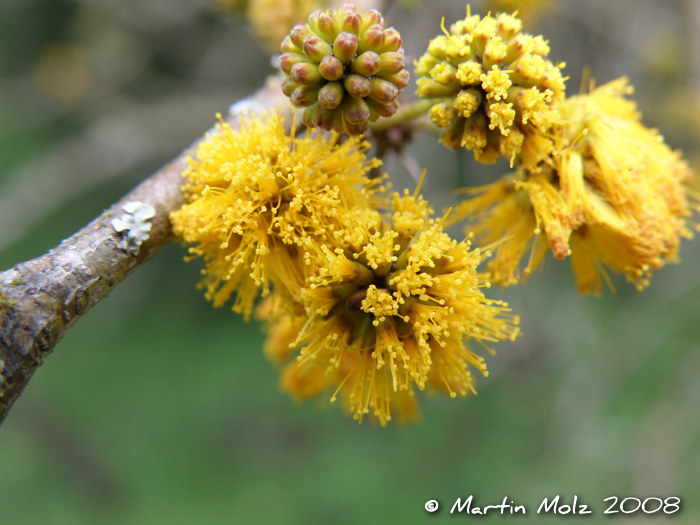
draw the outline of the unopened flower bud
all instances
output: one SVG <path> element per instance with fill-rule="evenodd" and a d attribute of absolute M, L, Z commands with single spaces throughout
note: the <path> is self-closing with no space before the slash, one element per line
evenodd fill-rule
<path fill-rule="evenodd" d="M 279 62 L 279 66 L 282 71 L 288 74 L 292 73 L 291 72 L 291 68 L 296 64 L 305 60 L 304 56 L 297 53 L 291 52 L 286 52 L 280 55 Z"/>
<path fill-rule="evenodd" d="M 333 51 L 332 46 L 318 36 L 307 36 L 303 42 L 303 50 L 305 55 L 311 62 L 320 63 L 325 56 L 331 55 Z"/>
<path fill-rule="evenodd" d="M 299 108 L 308 106 L 317 101 L 319 89 L 317 85 L 305 86 L 307 85 L 301 85 L 294 90 L 291 95 L 291 99 L 294 106 Z"/>
<path fill-rule="evenodd" d="M 405 69 L 393 75 L 386 76 L 380 71 L 377 76 L 382 79 L 392 83 L 399 89 L 403 89 L 408 85 L 410 78 L 409 72 Z"/>
<path fill-rule="evenodd" d="M 292 29 L 289 35 L 291 41 L 295 47 L 301 50 L 303 47 L 304 39 L 309 36 L 312 36 L 313 34 L 309 26 L 305 24 L 296 24 Z"/>
<path fill-rule="evenodd" d="M 378 11 L 370 10 L 360 16 L 352 4 L 344 4 L 339 10 L 317 11 L 311 14 L 306 25 L 294 27 L 282 45 L 283 54 L 278 62 L 286 77 L 282 82 L 282 89 L 296 107 L 308 107 L 302 118 L 307 125 L 355 134 L 365 133 L 368 126 L 368 120 L 393 115 L 398 108 L 397 95 L 409 82 L 399 33 L 393 28 L 384 29 L 382 16 Z"/>
<path fill-rule="evenodd" d="M 317 65 L 307 62 L 302 62 L 294 65 L 291 70 L 291 76 L 294 81 L 295 82 L 302 85 L 311 85 L 320 81 L 322 77 Z"/>
<path fill-rule="evenodd" d="M 420 98 L 435 98 L 452 96 L 454 95 L 454 91 L 452 87 L 436 82 L 431 79 L 425 77 L 421 77 L 417 81 L 418 88 L 416 92 Z"/>
<path fill-rule="evenodd" d="M 345 117 L 351 125 L 352 124 L 356 125 L 367 121 L 370 116 L 370 109 L 362 98 L 346 97 L 343 103 L 343 112 Z"/>
<path fill-rule="evenodd" d="M 319 107 L 318 104 L 312 104 L 304 109 L 302 116 L 302 121 L 305 125 L 309 126 L 313 125 L 313 118 L 316 108 Z"/>
<path fill-rule="evenodd" d="M 345 74 L 343 63 L 334 56 L 325 56 L 322 60 L 318 67 L 320 74 L 325 80 L 334 81 L 341 79 Z"/>
<path fill-rule="evenodd" d="M 305 109 L 302 115 L 302 122 L 309 127 L 317 127 L 326 130 L 330 130 L 334 128 L 335 120 L 334 111 L 322 107 L 318 104 L 313 104 Z"/>
<path fill-rule="evenodd" d="M 358 47 L 358 54 L 362 54 L 366 51 L 380 50 L 384 43 L 385 38 L 384 34 L 384 30 L 382 26 L 378 24 L 376 24 L 369 27 L 361 36 Z"/>
<path fill-rule="evenodd" d="M 342 123 L 344 131 L 349 135 L 353 136 L 366 134 L 369 126 L 367 121 L 357 124 L 353 124 L 347 121 L 347 119 L 342 119 Z"/>
<path fill-rule="evenodd" d="M 367 51 L 355 59 L 352 63 L 352 70 L 360 75 L 367 77 L 375 75 L 379 71 L 381 64 L 381 57 L 372 51 Z"/>
<path fill-rule="evenodd" d="M 343 63 L 348 63 L 354 59 L 357 51 L 359 41 L 357 36 L 351 33 L 346 32 L 342 32 L 335 38 L 333 46 L 334 52 L 334 56 Z"/>
<path fill-rule="evenodd" d="M 301 46 L 297 47 L 293 42 L 289 34 L 283 40 L 280 48 L 283 53 L 288 52 L 297 53 L 301 53 Z"/>
<path fill-rule="evenodd" d="M 416 62 L 415 67 L 415 72 L 417 76 L 429 76 L 430 70 L 440 62 L 440 60 L 434 56 L 428 53 L 426 53 Z"/>
<path fill-rule="evenodd" d="M 370 98 L 366 98 L 365 100 L 367 104 L 371 111 L 382 117 L 389 117 L 393 115 L 398 109 L 399 105 L 397 100 L 384 104 L 375 101 Z"/>
<path fill-rule="evenodd" d="M 369 97 L 378 102 L 386 104 L 394 100 L 398 94 L 398 90 L 395 85 L 387 81 L 382 80 L 378 78 L 373 78 L 369 81 L 371 88 Z"/>
<path fill-rule="evenodd" d="M 362 20 L 360 28 L 360 32 L 365 32 L 371 26 L 376 24 L 383 27 L 384 22 L 383 18 L 380 12 L 376 10 L 372 9 L 365 12 L 361 17 Z"/>
<path fill-rule="evenodd" d="M 345 78 L 344 87 L 352 97 L 359 98 L 363 98 L 369 96 L 372 88 L 371 81 L 363 76 L 355 74 L 350 74 Z"/>
<path fill-rule="evenodd" d="M 387 75 L 393 75 L 398 73 L 404 69 L 405 61 L 403 50 L 399 52 L 390 52 L 382 53 L 379 57 L 381 66 L 380 67 L 382 74 Z"/>
<path fill-rule="evenodd" d="M 328 42 L 332 42 L 336 37 L 340 31 L 340 26 L 339 21 L 333 14 L 326 12 L 321 12 L 318 16 L 316 29 L 312 26 L 310 27 L 322 38 Z"/>
<path fill-rule="evenodd" d="M 313 116 L 312 121 L 313 126 L 317 127 L 326 131 L 334 130 L 335 124 L 335 119 L 336 113 L 332 110 L 323 107 L 318 104 L 315 113 Z"/>
<path fill-rule="evenodd" d="M 340 20 L 340 24 L 341 30 L 350 33 L 357 35 L 359 34 L 362 21 L 362 18 L 360 14 L 356 12 L 354 6 L 351 4 L 344 4 L 338 12 L 338 17 Z"/>
<path fill-rule="evenodd" d="M 383 46 L 379 50 L 375 50 L 379 53 L 392 52 L 400 51 L 402 44 L 402 40 L 398 31 L 392 27 L 385 29 L 384 33 L 385 37 Z"/>
<path fill-rule="evenodd" d="M 290 78 L 291 77 L 287 77 L 282 80 L 281 85 L 282 92 L 287 96 L 291 96 L 293 92 L 299 85 Z"/>
<path fill-rule="evenodd" d="M 330 82 L 322 87 L 319 92 L 318 99 L 319 104 L 325 108 L 330 109 L 334 109 L 339 106 L 343 99 L 345 92 L 345 90 L 339 82 Z"/>

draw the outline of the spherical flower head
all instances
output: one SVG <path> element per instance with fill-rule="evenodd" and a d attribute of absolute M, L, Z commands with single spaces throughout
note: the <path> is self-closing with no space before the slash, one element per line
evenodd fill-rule
<path fill-rule="evenodd" d="M 189 168 L 184 172 L 187 204 L 171 215 L 174 233 L 190 244 L 190 252 L 207 260 L 203 284 L 208 298 L 217 306 L 226 302 L 234 291 L 238 293 L 233 309 L 248 316 L 259 289 L 266 297 L 272 284 L 281 292 L 291 296 L 297 293 L 304 281 L 302 248 L 307 238 L 326 243 L 336 234 L 345 232 L 345 215 L 382 204 L 380 181 L 367 179 L 367 172 L 381 164 L 377 159 L 366 159 L 367 143 L 355 137 L 338 145 L 337 134 L 323 136 L 309 132 L 297 139 L 293 125 L 290 134 L 285 133 L 283 119 L 276 114 L 259 117 L 243 118 L 238 132 L 222 121 L 216 133 L 201 142 L 195 157 L 188 159 Z"/>
<path fill-rule="evenodd" d="M 562 104 L 562 115 L 566 123 L 555 127 L 556 151 L 550 166 L 537 172 L 521 169 L 493 184 L 470 190 L 471 197 L 456 208 L 454 219 L 468 218 L 470 229 L 481 245 L 496 243 L 494 257 L 487 268 L 493 283 L 511 284 L 524 280 L 540 263 L 549 248 L 557 260 L 570 257 L 579 292 L 600 294 L 603 281 L 613 288 L 605 267 L 621 273 L 640 290 L 648 285 L 651 272 L 676 259 L 681 238 L 693 235 L 689 226 L 691 211 L 698 208 L 697 200 L 685 188 L 694 175 L 678 153 L 671 150 L 656 131 L 643 127 L 635 104 L 623 97 L 632 91 L 624 78 L 599 87 L 588 94 L 569 98 Z M 523 274 L 519 269 L 521 260 L 530 252 L 530 256 Z"/>
<path fill-rule="evenodd" d="M 422 390 L 431 386 L 455 396 L 473 392 L 472 366 L 486 375 L 485 361 L 467 346 L 466 341 L 472 339 L 482 342 L 516 338 L 518 318 L 509 314 L 506 303 L 487 299 L 482 290 L 489 285 L 476 270 L 484 255 L 478 250 L 471 250 L 469 241 L 455 242 L 443 230 L 443 222 L 425 217 L 426 206 L 421 198 L 406 196 L 394 198 L 394 207 L 378 227 L 367 228 L 361 236 L 337 237 L 334 245 L 313 246 L 310 240 L 306 256 L 306 282 L 297 299 L 305 307 L 307 320 L 295 343 L 300 350 L 297 366 L 304 367 L 312 363 L 325 369 L 328 375 L 334 375 L 342 381 L 332 398 L 341 392 L 355 418 L 361 421 L 365 414 L 374 415 L 382 425 L 390 420 L 392 399 L 413 395 L 414 389 Z M 398 218 L 396 228 L 390 222 L 392 218 Z"/>
<path fill-rule="evenodd" d="M 563 99 L 565 86 L 561 73 L 562 64 L 554 65 L 547 59 L 549 47 L 543 38 L 521 32 L 521 21 L 513 15 L 504 14 L 482 17 L 471 15 L 468 7 L 466 18 L 453 24 L 448 31 L 432 40 L 426 53 L 416 62 L 417 94 L 423 99 L 435 99 L 435 105 L 428 111 L 432 120 L 439 128 L 445 128 L 441 136 L 442 143 L 452 149 L 463 147 L 473 151 L 476 160 L 487 163 L 495 162 L 500 155 L 510 158 L 512 165 L 517 156 L 528 169 L 535 169 L 538 163 L 553 150 L 553 142 L 549 135 L 552 125 L 560 120 L 558 105 Z"/>
<path fill-rule="evenodd" d="M 247 17 L 257 38 L 263 43 L 265 50 L 271 54 L 278 52 L 280 42 L 288 32 L 290 27 L 305 21 L 311 12 L 325 6 L 327 0 L 249 0 L 247 10 Z"/>
<path fill-rule="evenodd" d="M 401 37 L 393 27 L 385 29 L 382 15 L 374 9 L 359 15 L 352 4 L 344 4 L 339 10 L 317 11 L 310 15 L 307 24 L 295 26 L 282 43 L 279 65 L 284 75 L 282 89 L 295 107 L 304 108 L 303 121 L 307 126 L 359 135 L 367 131 L 369 121 L 394 114 L 398 107 L 397 95 L 408 84 L 409 76 L 404 67 L 405 63 Z"/>
<path fill-rule="evenodd" d="M 599 293 L 603 280 L 610 282 L 604 267 L 620 272 L 640 290 L 648 285 L 652 270 L 660 268 L 670 261 L 676 261 L 681 238 L 693 236 L 689 225 L 692 207 L 697 210 L 697 201 L 686 188 L 695 175 L 681 157 L 680 152 L 671 150 L 658 132 L 643 125 L 635 104 L 623 97 L 633 92 L 625 77 L 595 89 L 590 94 L 571 97 L 562 108 L 567 125 L 562 128 L 556 167 L 561 195 L 566 203 L 571 230 L 571 262 L 579 289 L 584 293 Z"/>

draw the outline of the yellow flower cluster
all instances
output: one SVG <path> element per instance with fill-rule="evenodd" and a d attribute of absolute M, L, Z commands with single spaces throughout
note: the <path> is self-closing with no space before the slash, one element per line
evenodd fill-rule
<path fill-rule="evenodd" d="M 313 12 L 306 25 L 297 25 L 283 43 L 280 66 L 286 75 L 281 88 L 303 112 L 306 125 L 334 131 L 329 133 L 286 131 L 279 114 L 243 119 L 237 131 L 222 121 L 189 161 L 184 188 L 187 204 L 171 215 L 174 234 L 191 244 L 190 253 L 205 260 L 203 288 L 216 307 L 235 295 L 233 309 L 249 318 L 257 296 L 268 297 L 258 305 L 257 316 L 267 321 L 268 335 L 264 350 L 270 360 L 284 366 L 280 386 L 295 397 L 306 399 L 330 392 L 331 402 L 339 397 L 356 420 L 370 417 L 383 425 L 394 418 L 411 419 L 418 414 L 415 392 L 435 388 L 453 397 L 474 392 L 473 368 L 487 375 L 485 361 L 468 345 L 517 338 L 519 321 L 506 304 L 483 295 L 491 283 L 508 285 L 524 281 L 551 251 L 556 259 L 570 258 L 579 292 L 599 294 L 605 281 L 612 289 L 608 269 L 621 273 L 640 290 L 648 285 L 651 272 L 676 259 L 681 237 L 691 237 L 691 213 L 700 207 L 687 186 L 694 174 L 656 131 L 643 127 L 635 104 L 624 97 L 633 91 L 624 78 L 566 99 L 561 69 L 548 60 L 549 47 L 543 38 L 522 33 L 520 20 L 508 14 L 480 17 L 469 13 L 434 40 L 416 65 L 419 102 L 397 114 L 396 96 L 408 81 L 398 31 L 384 28 L 382 16 L 374 10 L 359 15 L 349 3 L 337 11 Z M 364 134 L 371 119 L 394 115 L 391 125 L 402 125 L 423 111 L 442 129 L 442 143 L 473 150 L 476 160 L 493 163 L 500 155 L 511 159 L 512 173 L 491 184 L 465 190 L 469 197 L 442 219 L 431 218 L 433 210 L 418 192 L 388 195 L 381 179 L 369 176 L 382 162 L 365 157 L 370 143 L 355 136 L 340 142 L 336 130 Z M 453 241 L 444 227 L 466 218 L 469 238 L 485 249 L 472 248 L 470 240 Z M 489 256 L 485 274 L 477 267 Z"/>
<path fill-rule="evenodd" d="M 510 158 L 512 164 L 518 156 L 526 168 L 532 169 L 553 150 L 552 126 L 560 121 L 558 105 L 563 99 L 565 86 L 561 73 L 562 64 L 554 66 L 548 59 L 549 46 L 541 36 L 534 36 L 521 32 L 521 21 L 513 15 L 504 14 L 483 17 L 472 15 L 467 7 L 467 17 L 453 24 L 446 33 L 431 40 L 427 52 L 415 63 L 419 97 L 436 101 L 428 113 L 433 121 L 439 128 L 445 128 L 441 135 L 441 141 L 452 150 L 460 146 L 473 151 L 476 160 L 487 163 L 495 162 L 500 155 Z"/>
<path fill-rule="evenodd" d="M 390 420 L 393 408 L 404 418 L 417 414 L 413 391 L 433 387 L 455 396 L 474 391 L 470 367 L 486 372 L 485 362 L 466 345 L 466 341 L 491 342 L 518 335 L 518 320 L 502 302 L 487 299 L 481 290 L 490 285 L 476 269 L 484 254 L 470 248 L 469 241 L 456 242 L 443 232 L 443 222 L 429 218 L 433 210 L 418 194 L 387 197 L 379 179 L 368 179 L 367 172 L 381 163 L 365 157 L 367 143 L 352 137 L 339 145 L 336 134 L 319 135 L 309 131 L 301 137 L 285 133 L 283 121 L 277 114 L 261 118 L 243 118 L 239 132 L 222 122 L 215 133 L 202 143 L 184 175 L 187 204 L 170 216 L 175 234 L 192 245 L 189 252 L 206 260 L 203 286 L 216 307 L 237 293 L 233 309 L 248 316 L 258 293 L 269 296 L 257 312 L 271 325 L 265 352 L 276 363 L 288 362 L 281 378 L 282 387 L 298 398 L 309 398 L 334 386 L 346 405 L 359 421 L 368 412 L 382 424 Z"/>
<path fill-rule="evenodd" d="M 506 303 L 487 299 L 481 290 L 489 285 L 476 270 L 484 255 L 477 249 L 472 250 L 468 241 L 456 242 L 443 232 L 443 222 L 427 218 L 431 211 L 424 200 L 417 196 L 395 194 L 390 212 L 369 222 L 357 221 L 352 235 L 336 234 L 332 243 L 320 244 L 309 237 L 305 256 L 305 286 L 301 288 L 296 301 L 305 311 L 269 308 L 265 315 L 271 323 L 267 352 L 275 360 L 285 360 L 292 332 L 299 331 L 292 347 L 300 349 L 296 362 L 287 365 L 282 382 L 283 387 L 298 398 L 314 396 L 339 383 L 331 399 L 340 393 L 355 418 L 360 421 L 368 413 L 384 425 L 392 418 L 392 406 L 404 419 L 417 412 L 413 389 L 434 388 L 454 396 L 475 392 L 469 368 L 473 366 L 486 375 L 485 361 L 465 344 L 465 340 L 474 339 L 481 343 L 505 338 L 514 339 L 518 334 L 518 318 L 510 314 Z"/>
<path fill-rule="evenodd" d="M 294 125 L 290 135 L 285 132 L 282 118 L 275 114 L 261 119 L 242 119 L 240 131 L 235 131 L 226 123 L 219 124 L 218 132 L 200 144 L 196 158 L 188 158 L 187 182 L 183 187 L 188 203 L 170 216 L 175 234 L 193 245 L 189 251 L 195 256 L 203 256 L 207 262 L 203 284 L 207 297 L 217 306 L 222 305 L 236 291 L 234 310 L 249 316 L 259 288 L 264 296 L 269 293 L 271 282 L 278 289 L 290 293 L 303 283 L 303 275 L 297 271 L 295 261 L 308 236 L 324 243 L 346 227 L 346 217 L 357 209 L 379 205 L 380 181 L 367 179 L 368 171 L 380 165 L 379 161 L 366 159 L 367 142 L 354 138 L 339 145 L 335 134 L 328 139 L 309 133 L 296 139 Z"/>
<path fill-rule="evenodd" d="M 633 91 L 623 78 L 593 90 L 590 94 L 568 98 L 561 106 L 563 123 L 553 128 L 556 143 L 555 152 L 546 168 L 533 173 L 521 167 L 515 173 L 487 186 L 470 190 L 471 197 L 456 208 L 455 218 L 468 218 L 472 224 L 470 228 L 482 243 L 493 243 L 503 239 L 497 246 L 489 267 L 493 282 L 511 284 L 526 278 L 541 261 L 549 248 L 557 259 L 570 258 L 579 290 L 583 293 L 600 293 L 603 279 L 612 288 L 605 267 L 624 274 L 639 290 L 648 285 L 651 271 L 676 258 L 681 238 L 693 235 L 688 225 L 693 203 L 689 205 L 685 184 L 691 180 L 693 174 L 678 153 L 671 150 L 656 131 L 643 127 L 635 104 L 623 97 Z M 529 250 L 530 255 L 524 274 L 520 275 L 520 262 Z"/>

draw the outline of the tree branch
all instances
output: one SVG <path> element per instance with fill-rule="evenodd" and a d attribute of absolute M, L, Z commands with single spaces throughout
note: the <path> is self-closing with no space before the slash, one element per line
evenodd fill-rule
<path fill-rule="evenodd" d="M 106 296 L 134 270 L 168 243 L 171 237 L 169 214 L 183 204 L 181 174 L 186 166 L 186 158 L 205 137 L 201 138 L 172 161 L 138 186 L 85 227 L 42 256 L 20 264 L 0 274 L 0 424 L 4 420 L 9 410 L 32 376 L 68 329 L 86 312 Z M 125 204 L 136 201 L 153 206 L 156 212 L 147 238 L 136 251 L 125 246 L 121 234 L 116 232 L 112 224 L 113 219 L 123 217 Z M 245 111 L 259 112 L 277 106 L 290 115 L 289 105 L 274 82 L 231 107 L 227 120 L 234 129 L 238 127 L 241 114 Z M 216 133 L 214 128 L 208 133 Z"/>

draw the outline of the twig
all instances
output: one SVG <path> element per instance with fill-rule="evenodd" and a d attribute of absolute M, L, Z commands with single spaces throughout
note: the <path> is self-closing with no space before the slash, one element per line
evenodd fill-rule
<path fill-rule="evenodd" d="M 167 244 L 171 237 L 170 213 L 182 205 L 181 174 L 186 165 L 186 158 L 204 137 L 202 137 L 167 165 L 150 177 L 84 228 L 41 257 L 22 263 L 0 274 L 0 424 L 4 420 L 15 399 L 19 396 L 33 374 L 69 328 L 86 312 L 106 296 L 134 270 Z M 138 248 L 126 246 L 121 234 L 115 231 L 111 220 L 123 217 L 125 205 L 136 201 L 154 206 L 155 212 L 147 238 Z M 290 116 L 289 106 L 278 87 L 271 83 L 252 96 L 232 106 L 228 120 L 232 127 L 237 128 L 243 111 L 259 112 L 277 106 Z M 208 133 L 217 133 L 214 128 Z"/>

